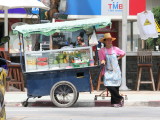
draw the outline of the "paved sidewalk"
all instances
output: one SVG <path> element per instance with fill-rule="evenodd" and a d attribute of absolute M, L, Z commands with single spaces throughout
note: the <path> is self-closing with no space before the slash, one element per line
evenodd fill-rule
<path fill-rule="evenodd" d="M 151 106 L 160 107 L 160 91 L 120 91 L 121 94 L 126 95 L 128 99 L 126 100 L 125 101 L 125 106 Z M 78 100 L 75 104 L 74 107 L 87 107 L 104 106 L 110 106 L 110 97 L 104 97 L 106 98 L 100 97 L 98 97 L 96 101 L 95 99 L 94 101 L 95 95 L 99 95 L 102 91 L 95 91 L 90 94 L 89 92 L 84 92 L 80 93 Z M 14 90 L 15 91 L 10 92 L 6 92 L 5 96 L 5 100 L 6 106 L 22 106 L 22 102 L 24 102 L 27 98 L 27 92 L 22 92 Z M 50 99 L 50 96 L 44 96 L 40 98 L 30 98 L 29 101 L 29 106 L 54 106 Z"/>

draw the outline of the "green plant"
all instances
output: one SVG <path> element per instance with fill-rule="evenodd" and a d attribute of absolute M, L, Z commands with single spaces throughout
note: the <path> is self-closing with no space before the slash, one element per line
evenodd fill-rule
<path fill-rule="evenodd" d="M 153 48 L 157 45 L 160 45 L 160 36 L 159 36 L 156 41 L 156 44 L 154 46 L 154 38 L 149 38 L 146 40 L 146 44 L 148 48 L 153 49 L 155 49 Z"/>
<path fill-rule="evenodd" d="M 152 8 L 152 11 L 154 15 L 154 19 L 155 18 L 157 22 L 160 22 L 160 7 L 159 6 L 157 7 Z"/>
<path fill-rule="evenodd" d="M 154 43 L 153 38 L 148 38 L 146 41 L 146 45 L 151 49 L 155 48 L 154 47 Z"/>
<path fill-rule="evenodd" d="M 160 45 L 160 35 L 159 38 L 157 40 L 156 44 L 159 45 Z"/>

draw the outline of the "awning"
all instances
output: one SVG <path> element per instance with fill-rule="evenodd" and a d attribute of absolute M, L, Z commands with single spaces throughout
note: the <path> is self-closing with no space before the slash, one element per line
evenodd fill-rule
<path fill-rule="evenodd" d="M 35 0 L 0 0 L 0 10 L 4 10 L 4 14 L 5 26 L 5 36 L 9 35 L 8 34 L 8 9 L 17 8 L 40 8 L 48 10 L 49 8 L 42 3 L 42 2 Z"/>
<path fill-rule="evenodd" d="M 10 9 L 17 8 L 40 8 L 48 10 L 49 8 L 43 4 L 43 3 L 36 0 L 0 0 L 0 10 Z"/>
<path fill-rule="evenodd" d="M 48 23 L 40 24 L 24 25 L 18 26 L 14 29 L 14 33 L 18 33 L 19 32 L 23 34 L 24 36 L 28 36 L 30 34 L 42 34 L 48 36 L 49 36 L 57 32 L 68 31 L 72 31 L 70 32 L 76 31 L 82 29 L 87 29 L 91 27 L 95 26 L 95 28 L 102 28 L 111 24 L 111 18 L 109 17 L 101 17 L 97 18 L 88 19 L 78 20 L 68 21 L 62 22 Z"/>

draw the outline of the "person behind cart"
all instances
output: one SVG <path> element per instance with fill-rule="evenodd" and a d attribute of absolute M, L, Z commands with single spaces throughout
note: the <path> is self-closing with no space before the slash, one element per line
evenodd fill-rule
<path fill-rule="evenodd" d="M 82 33 L 81 31 L 78 37 L 77 35 L 77 43 L 76 47 L 85 47 L 86 45 L 84 41 L 84 34 L 85 34 L 82 30 Z"/>
<path fill-rule="evenodd" d="M 77 43 L 78 41 L 77 47 L 85 47 L 86 45 L 83 38 L 81 36 L 77 36 Z"/>
<path fill-rule="evenodd" d="M 98 55 L 99 55 L 100 63 L 104 65 L 104 69 L 101 71 L 103 76 L 104 82 L 104 86 L 106 86 L 111 95 L 111 105 L 114 107 L 122 107 L 124 104 L 124 99 L 119 93 L 119 88 L 121 84 L 122 80 L 121 75 L 121 71 L 118 62 L 118 60 L 122 58 L 125 54 L 125 52 L 119 48 L 115 46 L 112 45 L 112 41 L 116 40 L 116 38 L 113 38 L 110 33 L 105 33 L 103 39 L 102 37 L 99 41 L 103 43 L 104 43 L 105 46 L 99 50 Z"/>

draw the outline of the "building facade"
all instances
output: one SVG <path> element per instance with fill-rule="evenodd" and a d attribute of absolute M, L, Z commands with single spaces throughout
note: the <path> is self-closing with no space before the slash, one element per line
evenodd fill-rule
<path fill-rule="evenodd" d="M 70 19 L 78 19 L 89 18 L 98 17 L 104 15 L 110 16 L 112 18 L 112 22 L 113 24 L 112 29 L 104 29 L 100 31 L 97 32 L 97 36 L 99 34 L 103 34 L 106 32 L 110 32 L 113 36 L 117 38 L 117 42 L 113 44 L 122 48 L 122 19 L 123 0 L 98 0 L 100 1 L 94 0 L 81 0 L 81 2 L 77 2 L 76 0 L 68 0 L 68 5 L 67 9 L 66 14 L 68 14 Z M 142 49 L 144 46 L 144 41 L 140 39 L 140 37 L 137 22 L 137 14 L 146 10 L 151 10 L 155 7 L 159 6 L 160 5 L 160 1 L 158 0 L 128 0 L 128 13 L 127 20 L 128 22 L 127 27 L 127 31 L 126 54 L 126 83 L 129 89 L 134 89 L 136 88 L 137 78 L 137 51 L 138 49 Z M 160 57 L 160 53 L 156 51 L 153 50 L 152 55 L 153 53 L 153 71 L 155 80 L 155 84 L 157 80 L 157 64 L 159 61 Z M 149 79 L 147 71 L 145 71 L 143 75 L 142 79 Z M 144 85 L 140 86 L 144 89 L 152 89 L 151 85 Z"/>
<path fill-rule="evenodd" d="M 103 16 L 110 16 L 112 19 L 112 28 L 110 29 L 106 28 L 98 30 L 97 34 L 100 38 L 104 33 L 109 32 L 113 35 L 112 36 L 117 38 L 117 40 L 113 44 L 122 48 L 122 22 L 123 18 L 122 16 L 123 4 L 123 0 L 72 0 L 65 0 L 67 1 L 65 14 L 68 14 L 68 19 L 81 19 L 98 17 Z M 128 11 L 127 22 L 128 20 L 127 27 L 127 31 L 126 52 L 126 82 L 127 86 L 131 89 L 135 89 L 136 85 L 137 69 L 137 50 L 143 48 L 144 41 L 141 40 L 140 37 L 138 28 L 137 23 L 137 14 L 146 10 L 153 10 L 151 9 L 160 5 L 160 0 L 128 0 Z M 157 71 L 157 64 L 159 61 L 160 57 L 160 53 L 157 51 L 153 51 L 153 69 L 155 81 L 156 81 Z M 26 18 L 31 18 L 33 16 L 28 16 L 24 13 L 19 15 L 18 19 L 16 14 L 10 14 L 9 17 L 12 18 L 16 18 L 15 20 L 19 22 L 22 21 L 22 17 L 23 19 L 24 17 L 23 22 L 27 22 L 29 23 Z M 2 29 L 3 24 L 1 24 L 3 21 L 3 14 L 0 14 L 0 26 Z M 145 72 L 142 79 L 147 79 L 147 72 Z M 150 89 L 150 86 L 141 86 L 145 89 Z M 11 20 L 9 24 L 16 22 L 12 20 Z M 50 0 L 52 4 L 52 2 L 57 0 Z M 0 32 L 3 34 L 3 32 L 1 28 Z M 49 0 L 42 0 L 43 2 Z M 47 4 L 49 5 L 49 1 Z"/>

